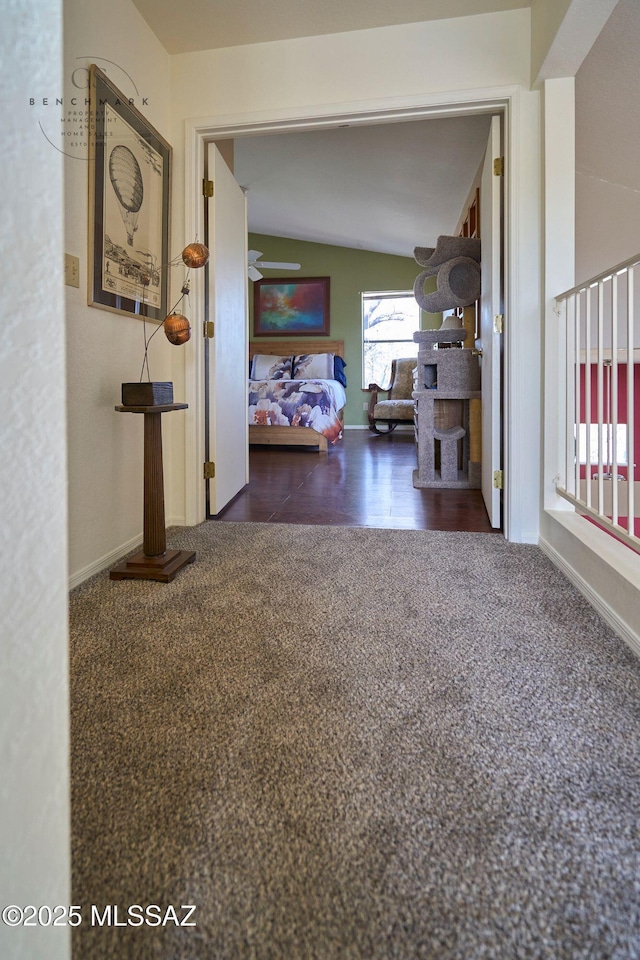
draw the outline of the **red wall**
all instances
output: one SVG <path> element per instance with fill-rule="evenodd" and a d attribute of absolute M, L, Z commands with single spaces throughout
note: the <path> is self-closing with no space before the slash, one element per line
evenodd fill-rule
<path fill-rule="evenodd" d="M 640 455 L 640 364 L 634 364 L 634 441 L 635 453 L 634 458 L 637 463 Z M 627 364 L 618 364 L 618 387 L 617 410 L 619 424 L 627 423 Z M 598 403 L 597 380 L 597 369 L 596 365 L 591 365 L 590 371 L 591 391 L 590 405 L 591 411 L 591 423 L 597 423 Z M 586 422 L 585 389 L 586 365 L 581 363 L 580 370 L 580 422 Z M 605 368 L 603 379 L 604 396 L 603 401 L 603 421 L 606 420 L 607 405 L 606 384 L 607 372 Z M 627 466 L 620 466 L 618 472 L 623 476 L 627 477 Z M 583 464 L 581 468 L 581 478 L 586 478 L 586 468 Z M 591 475 L 598 472 L 597 464 L 591 466 Z"/>

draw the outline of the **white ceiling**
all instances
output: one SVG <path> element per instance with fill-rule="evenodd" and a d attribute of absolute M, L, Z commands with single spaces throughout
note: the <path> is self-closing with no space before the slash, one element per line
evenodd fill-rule
<path fill-rule="evenodd" d="M 268 0 L 139 0 L 132 1 L 170 54 L 319 35 L 509 10 L 531 6 L 531 0 Z"/>
<path fill-rule="evenodd" d="M 249 229 L 254 232 L 412 257 L 414 247 L 434 245 L 437 235 L 453 232 L 487 145 L 489 116 L 473 116 L 343 128 L 321 131 L 240 138 L 235 141 L 234 171 L 239 184 L 248 189 Z"/>

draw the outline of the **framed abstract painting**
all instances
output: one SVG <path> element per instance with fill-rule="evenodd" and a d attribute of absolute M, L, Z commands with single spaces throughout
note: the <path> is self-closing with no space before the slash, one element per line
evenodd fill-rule
<path fill-rule="evenodd" d="M 294 279 L 262 279 L 254 283 L 254 337 L 276 336 L 328 336 L 330 331 L 330 277 L 314 277 Z"/>

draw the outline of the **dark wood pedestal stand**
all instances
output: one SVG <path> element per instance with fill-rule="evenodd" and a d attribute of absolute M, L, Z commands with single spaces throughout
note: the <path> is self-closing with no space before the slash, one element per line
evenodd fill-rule
<path fill-rule="evenodd" d="M 110 579 L 117 580 L 132 578 L 170 582 L 183 567 L 196 559 L 196 552 L 166 549 L 161 419 L 162 413 L 187 408 L 187 403 L 144 406 L 115 406 L 116 411 L 121 412 L 144 414 L 144 535 L 142 551 L 110 570 Z"/>

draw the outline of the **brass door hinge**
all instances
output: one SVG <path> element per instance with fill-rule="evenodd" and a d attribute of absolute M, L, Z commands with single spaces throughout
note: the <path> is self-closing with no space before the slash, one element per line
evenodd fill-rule
<path fill-rule="evenodd" d="M 211 199 L 214 195 L 214 182 L 211 180 L 203 179 L 202 188 L 203 196 Z"/>
<path fill-rule="evenodd" d="M 207 339 L 214 339 L 214 321 L 203 321 L 203 337 Z"/>
<path fill-rule="evenodd" d="M 501 490 L 503 489 L 503 470 L 495 470 L 493 476 L 493 484 L 494 488 Z"/>
<path fill-rule="evenodd" d="M 493 172 L 495 176 L 504 176 L 504 157 L 494 159 L 493 165 Z"/>
<path fill-rule="evenodd" d="M 494 332 L 501 335 L 504 331 L 504 315 L 495 315 L 494 318 L 494 325 L 493 323 Z"/>
<path fill-rule="evenodd" d="M 215 463 L 210 461 L 204 463 L 204 479 L 207 480 L 215 478 Z"/>

